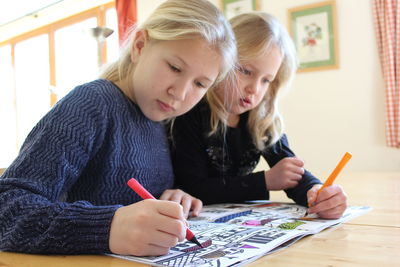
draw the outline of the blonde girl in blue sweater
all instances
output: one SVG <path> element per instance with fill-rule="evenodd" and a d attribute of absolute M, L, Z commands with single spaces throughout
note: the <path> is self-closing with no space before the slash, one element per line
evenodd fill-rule
<path fill-rule="evenodd" d="M 159 6 L 145 22 L 133 32 L 118 61 L 107 68 L 98 80 L 76 87 L 39 121 L 25 141 L 18 156 L 0 179 L 0 250 L 33 253 L 79 254 L 86 253 L 112 253 L 142 256 L 166 254 L 170 248 L 185 238 L 185 216 L 190 208 L 197 213 L 202 202 L 179 190 L 168 191 L 167 198 L 177 201 L 157 200 L 143 200 L 125 184 L 133 176 L 157 198 L 173 186 L 173 176 L 167 139 L 162 121 L 183 114 L 193 107 L 214 84 L 223 78 L 231 69 L 236 58 L 236 48 L 232 31 L 220 11 L 207 0 L 168 0 Z"/>

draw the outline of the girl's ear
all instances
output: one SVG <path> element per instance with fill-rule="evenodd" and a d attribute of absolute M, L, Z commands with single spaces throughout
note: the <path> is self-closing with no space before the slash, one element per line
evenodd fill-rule
<path fill-rule="evenodd" d="M 135 35 L 132 47 L 131 56 L 131 60 L 133 63 L 137 63 L 138 59 L 142 52 L 142 50 L 145 46 L 147 44 L 148 38 L 148 34 L 146 30 L 140 30 L 136 32 Z"/>

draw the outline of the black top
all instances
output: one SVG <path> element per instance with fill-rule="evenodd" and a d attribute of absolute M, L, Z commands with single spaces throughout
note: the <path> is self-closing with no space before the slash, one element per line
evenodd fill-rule
<path fill-rule="evenodd" d="M 206 204 L 229 202 L 242 202 L 246 200 L 269 199 L 269 193 L 266 188 L 264 171 L 252 173 L 262 155 L 271 168 L 283 158 L 296 156 L 289 147 L 286 135 L 282 136 L 278 142 L 271 146 L 266 147 L 263 151 L 258 150 L 252 141 L 247 125 L 248 113 L 242 114 L 237 128 L 228 127 L 225 136 L 221 133 L 209 136 L 210 128 L 210 109 L 207 102 L 203 100 L 189 112 L 175 119 L 171 141 L 172 160 L 174 169 L 176 186 L 200 199 Z M 306 170 L 297 187 L 285 190 L 288 197 L 301 205 L 307 205 L 306 192 L 315 184 L 322 183 Z"/>

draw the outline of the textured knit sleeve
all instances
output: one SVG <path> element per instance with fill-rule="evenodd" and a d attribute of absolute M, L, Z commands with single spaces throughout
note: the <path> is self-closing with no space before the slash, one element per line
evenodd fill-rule
<path fill-rule="evenodd" d="M 177 118 L 173 127 L 172 158 L 175 176 L 175 182 L 177 187 L 202 200 L 204 204 L 208 204 L 228 202 L 241 202 L 246 200 L 261 199 L 268 199 L 268 193 L 266 189 L 264 175 L 261 173 L 254 173 L 244 176 L 224 177 L 222 170 L 217 170 L 210 165 L 206 142 L 209 130 L 209 114 L 200 109 L 195 108 L 188 113 Z"/>
<path fill-rule="evenodd" d="M 305 172 L 302 178 L 297 186 L 293 188 L 284 191 L 288 197 L 294 200 L 298 204 L 305 206 L 307 205 L 307 192 L 313 185 L 322 183 L 317 178 L 312 175 L 309 171 L 305 170 Z M 294 157 L 295 155 L 289 147 L 288 141 L 286 135 L 283 135 L 279 141 L 275 144 L 273 146 L 269 147 L 263 152 L 263 156 L 268 163 L 271 168 L 276 164 L 282 159 L 288 157 Z"/>
<path fill-rule="evenodd" d="M 35 127 L 28 136 L 18 156 L 0 179 L 0 250 L 30 253 L 48 253 L 67 254 L 100 253 L 109 252 L 108 242 L 110 225 L 117 206 L 95 206 L 85 200 L 68 203 L 64 201 L 67 193 L 77 180 L 87 164 L 96 153 L 106 133 L 106 114 L 102 114 L 100 107 L 102 103 L 90 92 L 90 88 L 83 88 L 87 90 L 74 90 L 56 105 Z"/>

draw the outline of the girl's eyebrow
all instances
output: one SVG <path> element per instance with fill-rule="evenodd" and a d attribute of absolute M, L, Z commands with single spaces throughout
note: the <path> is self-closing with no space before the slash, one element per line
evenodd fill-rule
<path fill-rule="evenodd" d="M 187 64 L 185 60 L 178 55 L 174 55 L 171 57 L 178 59 L 181 63 L 187 67 L 190 65 L 188 64 Z M 208 82 L 212 82 L 215 81 L 206 76 L 202 76 L 199 78 L 204 79 L 210 81 Z"/>
<path fill-rule="evenodd" d="M 173 57 L 177 59 L 183 64 L 186 66 L 188 66 L 188 65 L 183 58 L 182 58 L 178 55 L 173 55 Z"/>
<path fill-rule="evenodd" d="M 241 66 L 247 67 L 245 68 L 249 67 L 250 69 L 250 71 L 260 73 L 260 70 L 250 63 L 245 63 Z M 275 77 L 275 76 L 269 73 L 265 74 L 265 75 L 269 80 L 273 80 Z"/>

